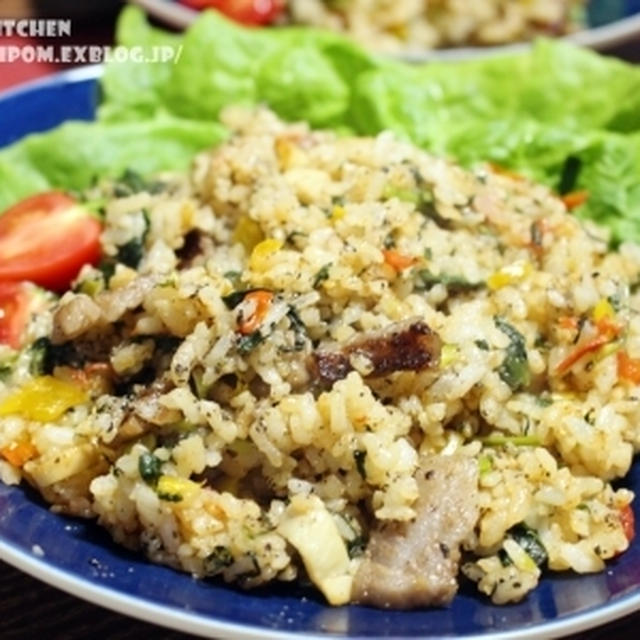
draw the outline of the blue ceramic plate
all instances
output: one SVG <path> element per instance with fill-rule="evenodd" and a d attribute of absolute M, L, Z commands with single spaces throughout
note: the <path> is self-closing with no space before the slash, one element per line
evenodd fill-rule
<path fill-rule="evenodd" d="M 408 612 L 384 611 L 355 606 L 330 609 L 317 594 L 285 584 L 245 593 L 215 581 L 196 581 L 189 576 L 150 563 L 114 545 L 107 534 L 93 523 L 53 515 L 39 497 L 27 487 L 8 487 L 0 484 L 0 559 L 52 585 L 97 604 L 151 622 L 210 637 L 246 639 L 336 637 L 370 638 L 391 637 L 484 637 L 518 639 L 560 636 L 593 627 L 640 609 L 640 537 L 635 540 L 630 549 L 600 574 L 581 577 L 569 574 L 549 576 L 522 604 L 496 608 L 465 586 L 449 608 Z M 0 96 L 0 148 L 31 131 L 48 129 L 70 118 L 92 120 L 97 96 L 99 68 L 87 68 L 62 74 Z M 625 484 L 640 494 L 640 461 L 635 464 Z M 636 502 L 636 519 L 640 521 Z"/>
<path fill-rule="evenodd" d="M 640 0 L 589 0 L 587 4 L 587 20 L 588 28 L 566 37 L 566 39 L 581 45 L 597 49 L 605 49 L 640 36 Z M 526 48 L 527 44 L 512 44 L 490 47 L 465 47 L 436 50 L 406 52 L 398 57 L 414 62 L 437 59 L 455 60 L 511 52 Z M 152 16 L 176 28 L 187 28 L 197 17 L 199 12 L 182 4 L 177 0 L 130 0 L 142 7 Z"/>

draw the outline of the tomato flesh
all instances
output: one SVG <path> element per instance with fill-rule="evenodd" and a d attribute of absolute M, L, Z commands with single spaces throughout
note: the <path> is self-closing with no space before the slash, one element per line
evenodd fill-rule
<path fill-rule="evenodd" d="M 8 345 L 14 349 L 19 349 L 22 344 L 22 336 L 29 318 L 29 306 L 30 296 L 26 285 L 22 283 L 0 281 L 0 344 Z"/>
<path fill-rule="evenodd" d="M 211 8 L 216 9 L 236 21 L 250 25 L 263 25 L 272 23 L 281 13 L 284 7 L 284 0 L 181 0 L 182 3 L 195 9 L 200 10 Z"/>
<path fill-rule="evenodd" d="M 57 291 L 67 290 L 83 265 L 89 263 L 94 264 L 100 259 L 100 223 L 70 197 L 60 192 L 52 191 L 30 197 L 8 209 L 0 218 L 0 281 L 18 281 L 29 280 L 41 286 Z"/>

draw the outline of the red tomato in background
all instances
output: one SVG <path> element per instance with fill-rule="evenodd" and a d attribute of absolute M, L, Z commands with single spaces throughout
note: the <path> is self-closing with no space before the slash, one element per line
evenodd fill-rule
<path fill-rule="evenodd" d="M 21 340 L 22 334 L 29 318 L 29 309 L 30 295 L 28 289 L 28 285 L 24 283 L 10 282 L 0 282 L 0 344 L 6 344 L 15 349 L 19 349 L 21 345 Z"/>
<path fill-rule="evenodd" d="M 184 4 L 198 10 L 212 8 L 241 23 L 249 25 L 263 25 L 272 23 L 281 13 L 284 7 L 284 0 L 179 0 Z"/>
<path fill-rule="evenodd" d="M 52 191 L 30 197 L 13 206 L 0 215 L 0 281 L 31 281 L 41 286 L 57 291 L 67 290 L 83 265 L 89 263 L 94 264 L 99 260 L 101 252 L 100 243 L 101 224 L 85 209 L 64 193 Z"/>

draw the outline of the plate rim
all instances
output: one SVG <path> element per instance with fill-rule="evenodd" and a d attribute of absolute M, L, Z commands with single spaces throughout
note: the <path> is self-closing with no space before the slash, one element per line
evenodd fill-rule
<path fill-rule="evenodd" d="M 124 592 L 116 588 L 101 586 L 47 561 L 45 556 L 39 557 L 4 539 L 0 536 L 0 560 L 40 581 L 80 599 L 122 615 L 129 616 L 145 622 L 207 638 L 222 640 L 321 640 L 344 638 L 350 640 L 370 640 L 371 636 L 328 633 L 324 634 L 301 632 L 291 632 L 229 622 L 211 616 L 185 611 L 173 606 L 158 604 L 147 598 Z M 467 640 L 532 640 L 557 638 L 597 628 L 640 610 L 640 586 L 611 604 L 605 602 L 580 612 L 520 629 L 455 636 Z M 422 636 L 426 639 L 434 636 Z"/>
<path fill-rule="evenodd" d="M 65 70 L 59 71 L 40 77 L 23 82 L 0 92 L 0 104 L 6 100 L 8 100 L 21 97 L 25 93 L 58 85 L 79 83 L 84 81 L 95 80 L 99 79 L 104 73 L 104 64 L 93 64 L 91 65 L 84 65 Z"/>
<path fill-rule="evenodd" d="M 122 591 L 116 588 L 98 585 L 72 571 L 60 567 L 3 538 L 0 533 L 0 560 L 44 583 L 98 606 L 153 624 L 203 637 L 236 640 L 326 640 L 330 638 L 348 638 L 352 640 L 366 637 L 329 633 L 319 635 L 313 632 L 293 632 L 228 622 L 215 617 L 187 611 L 168 605 L 160 605 L 147 598 Z M 488 631 L 460 636 L 466 640 L 526 640 L 555 638 L 599 627 L 640 610 L 640 582 L 632 591 L 618 597 L 614 602 L 606 601 L 584 610 L 522 628 L 498 632 Z M 104 72 L 104 65 L 88 65 L 59 72 L 27 82 L 0 93 L 0 110 L 3 102 L 48 87 L 98 80 Z M 11 491 L 22 491 L 21 486 L 7 487 Z M 640 464 L 639 458 L 635 464 Z"/>

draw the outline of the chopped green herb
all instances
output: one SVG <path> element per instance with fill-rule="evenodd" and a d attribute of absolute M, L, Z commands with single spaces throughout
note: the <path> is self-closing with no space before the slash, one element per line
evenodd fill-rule
<path fill-rule="evenodd" d="M 309 236 L 306 233 L 297 231 L 293 231 L 287 235 L 285 240 L 289 244 L 296 246 L 296 238 L 306 238 Z"/>
<path fill-rule="evenodd" d="M 491 471 L 493 467 L 493 461 L 491 457 L 487 455 L 481 455 L 478 460 L 478 471 L 481 476 Z"/>
<path fill-rule="evenodd" d="M 241 278 L 242 274 L 242 272 L 233 270 L 229 270 L 231 271 L 228 271 L 223 274 L 225 278 L 229 280 L 235 285 L 236 287 L 239 282 Z"/>
<path fill-rule="evenodd" d="M 143 243 L 141 238 L 134 238 L 118 248 L 117 257 L 118 261 L 134 269 L 137 268 L 143 256 Z"/>
<path fill-rule="evenodd" d="M 365 463 L 367 454 L 367 450 L 354 450 L 353 455 L 356 465 L 357 470 L 360 475 L 363 479 L 366 479 L 366 472 Z"/>
<path fill-rule="evenodd" d="M 359 535 L 351 539 L 346 541 L 347 550 L 349 558 L 353 558 L 361 556 L 364 552 L 366 548 L 367 544 L 367 539 L 363 535 Z"/>
<path fill-rule="evenodd" d="M 394 237 L 392 232 L 388 232 L 383 241 L 383 245 L 385 249 L 391 249 L 395 248 L 396 244 Z"/>
<path fill-rule="evenodd" d="M 389 200 L 395 198 L 401 201 L 413 203 L 417 206 L 422 200 L 420 191 L 416 188 L 401 187 L 388 182 L 383 191 L 382 196 L 383 200 Z"/>
<path fill-rule="evenodd" d="M 615 312 L 619 312 L 622 308 L 622 297 L 620 293 L 617 293 L 607 297 L 608 302 L 610 303 Z"/>
<path fill-rule="evenodd" d="M 542 568 L 548 563 L 548 554 L 544 546 L 540 540 L 536 531 L 523 523 L 520 523 L 511 528 L 507 534 L 528 554 L 538 567 Z"/>
<path fill-rule="evenodd" d="M 530 234 L 531 244 L 535 247 L 542 247 L 543 241 L 543 233 L 541 225 L 536 222 L 533 222 L 530 227 Z"/>
<path fill-rule="evenodd" d="M 582 163 L 581 159 L 570 154 L 566 159 L 562 169 L 560 180 L 558 186 L 558 192 L 563 195 L 572 191 L 575 189 L 580 171 L 582 167 Z"/>
<path fill-rule="evenodd" d="M 170 435 L 177 436 L 176 443 L 179 441 L 182 436 L 186 433 L 190 433 L 196 429 L 197 425 L 185 419 L 183 419 L 177 422 L 171 423 L 171 429 L 178 433 Z M 167 440 L 163 440 L 163 445 L 167 444 Z"/>
<path fill-rule="evenodd" d="M 439 214 L 435 204 L 435 200 L 432 191 L 421 191 L 421 197 L 416 208 L 424 217 L 431 220 L 440 227 L 446 229 L 451 227 L 451 221 L 444 218 Z"/>
<path fill-rule="evenodd" d="M 116 264 L 115 260 L 107 259 L 102 261 L 101 261 L 97 268 L 102 274 L 105 283 L 105 287 L 108 288 L 110 280 L 115 272 Z"/>
<path fill-rule="evenodd" d="M 29 372 L 34 376 L 40 376 L 51 372 L 52 370 L 50 359 L 50 350 L 52 346 L 50 340 L 45 337 L 41 337 L 33 342 L 29 349 L 30 355 Z"/>
<path fill-rule="evenodd" d="M 287 317 L 290 323 L 290 326 L 294 333 L 294 349 L 297 351 L 303 350 L 306 343 L 307 334 L 307 330 L 306 326 L 300 318 L 297 311 L 294 306 L 289 306 L 289 309 L 287 313 Z"/>
<path fill-rule="evenodd" d="M 588 320 L 584 314 L 581 314 L 578 319 L 577 331 L 572 344 L 577 344 L 580 338 L 582 332 Z"/>
<path fill-rule="evenodd" d="M 480 349 L 485 351 L 489 351 L 490 347 L 487 341 L 483 339 L 479 339 L 479 340 L 474 341 L 474 344 Z"/>
<path fill-rule="evenodd" d="M 214 575 L 233 564 L 233 557 L 228 547 L 220 545 L 215 547 L 213 551 L 205 560 L 205 569 L 208 575 Z"/>
<path fill-rule="evenodd" d="M 88 200 L 84 200 L 83 205 L 87 209 L 92 213 L 99 219 L 104 219 L 105 213 L 105 207 L 109 199 L 105 197 L 101 197 Z"/>
<path fill-rule="evenodd" d="M 236 345 L 238 352 L 244 355 L 249 353 L 259 345 L 264 339 L 264 338 L 259 330 L 252 333 L 238 338 Z"/>
<path fill-rule="evenodd" d="M 204 371 L 201 369 L 197 369 L 192 372 L 190 379 L 190 385 L 193 392 L 196 397 L 200 399 L 207 398 L 209 392 L 211 388 L 211 385 L 204 384 L 203 379 L 204 375 Z"/>
<path fill-rule="evenodd" d="M 134 269 L 137 268 L 144 255 L 144 245 L 150 226 L 150 221 L 148 212 L 144 209 L 143 213 L 144 221 L 144 229 L 141 236 L 130 240 L 118 248 L 117 259 L 120 262 Z"/>
<path fill-rule="evenodd" d="M 138 461 L 138 469 L 141 477 L 149 486 L 155 486 L 161 474 L 162 461 L 153 454 L 144 452 L 146 453 L 141 454 Z"/>
<path fill-rule="evenodd" d="M 513 565 L 513 562 L 510 557 L 504 549 L 500 549 L 498 552 L 498 557 L 503 567 L 505 567 Z"/>
<path fill-rule="evenodd" d="M 126 197 L 145 191 L 151 194 L 161 193 L 166 187 L 165 183 L 158 181 L 147 182 L 139 173 L 130 169 L 126 169 L 114 185 L 114 195 L 119 198 Z"/>
<path fill-rule="evenodd" d="M 156 349 L 164 353 L 171 353 L 175 352 L 179 345 L 181 344 L 182 340 L 176 336 L 166 335 L 155 335 L 151 337 L 155 344 Z"/>
<path fill-rule="evenodd" d="M 48 337 L 40 337 L 33 342 L 29 349 L 31 359 L 29 366 L 30 373 L 34 376 L 51 374 L 56 366 L 69 366 L 78 369 L 84 366 L 85 362 L 84 358 L 76 349 L 72 343 L 66 343 L 59 345 L 53 345 Z"/>
<path fill-rule="evenodd" d="M 553 399 L 550 394 L 546 393 L 536 396 L 535 402 L 538 406 L 543 407 L 547 407 L 553 404 Z"/>
<path fill-rule="evenodd" d="M 240 291 L 235 291 L 221 298 L 227 308 L 231 310 L 241 303 L 249 291 L 250 290 L 244 290 Z"/>
<path fill-rule="evenodd" d="M 99 273 L 86 278 L 78 282 L 73 289 L 74 293 L 82 293 L 93 298 L 105 288 L 105 279 L 102 273 Z"/>
<path fill-rule="evenodd" d="M 11 375 L 13 371 L 13 367 L 9 364 L 3 363 L 4 364 L 0 364 L 0 381 L 6 381 Z"/>
<path fill-rule="evenodd" d="M 328 263 L 321 268 L 316 274 L 313 281 L 313 288 L 317 288 L 322 282 L 326 281 L 329 277 L 329 270 L 331 266 L 331 263 Z"/>
<path fill-rule="evenodd" d="M 159 499 L 164 501 L 171 502 L 178 502 L 182 501 L 183 497 L 182 495 L 178 493 L 158 492 L 157 494 Z"/>
<path fill-rule="evenodd" d="M 503 318 L 497 316 L 493 319 L 497 328 L 509 337 L 510 343 L 506 350 L 505 356 L 498 370 L 501 379 L 514 391 L 527 386 L 530 381 L 530 375 L 526 345 L 523 335 Z"/>
<path fill-rule="evenodd" d="M 114 194 L 118 197 L 126 197 L 142 191 L 146 188 L 146 183 L 138 173 L 132 170 L 127 168 L 122 175 L 114 185 Z"/>
<path fill-rule="evenodd" d="M 537 349 L 548 349 L 550 345 L 546 338 L 541 334 L 537 334 L 534 341 L 534 347 Z"/>
<path fill-rule="evenodd" d="M 454 292 L 470 291 L 484 288 L 486 286 L 484 282 L 472 282 L 461 276 L 448 274 L 444 273 L 436 275 L 426 269 L 422 269 L 417 272 L 418 282 L 421 286 L 420 288 L 428 289 L 437 284 L 443 284 L 449 291 Z"/>

